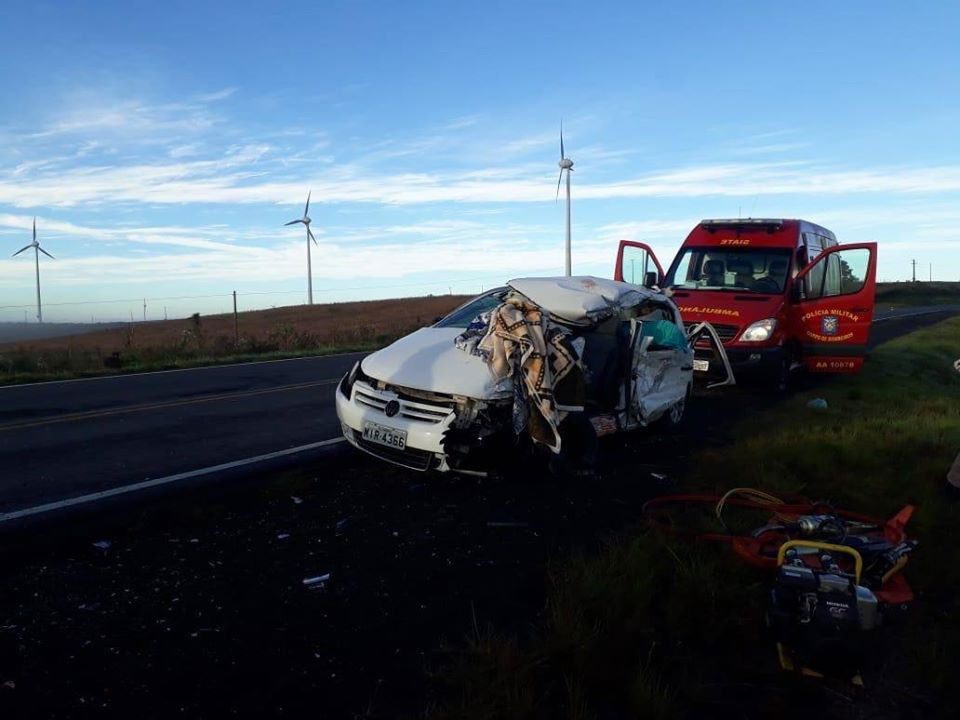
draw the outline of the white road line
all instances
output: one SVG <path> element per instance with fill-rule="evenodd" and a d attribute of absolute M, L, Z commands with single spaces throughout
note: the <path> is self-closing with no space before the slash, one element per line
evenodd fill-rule
<path fill-rule="evenodd" d="M 937 309 L 931 309 L 910 313 L 898 314 L 880 318 L 874 318 L 872 322 L 875 324 L 881 322 L 907 318 L 955 311 L 951 308 L 941 308 Z"/>
<path fill-rule="evenodd" d="M 195 470 L 140 482 L 76 497 L 0 514 L 0 524 L 14 520 L 45 513 L 65 508 L 94 502 L 111 497 L 118 496 L 226 470 L 241 467 L 322 447 L 331 446 L 344 442 L 346 438 L 340 437 L 317 442 Z"/>
<path fill-rule="evenodd" d="M 216 370 L 244 366 L 300 361 L 321 360 L 327 358 L 335 358 L 369 354 L 370 351 L 357 351 L 351 352 L 277 359 L 273 360 L 251 361 L 239 363 L 227 363 L 195 367 L 132 373 L 121 373 L 82 378 L 42 381 L 26 383 L 0 385 L 0 391 L 7 389 L 27 387 L 42 385 L 50 385 L 120 379 L 148 375 L 157 375 L 208 370 Z"/>

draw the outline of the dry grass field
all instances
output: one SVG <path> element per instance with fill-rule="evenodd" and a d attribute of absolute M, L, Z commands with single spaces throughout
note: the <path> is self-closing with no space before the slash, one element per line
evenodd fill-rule
<path fill-rule="evenodd" d="M 228 361 L 253 356 L 327 352 L 376 347 L 432 322 L 466 300 L 464 296 L 441 295 L 424 297 L 306 306 L 294 306 L 238 313 L 236 327 L 232 313 L 165 321 L 137 322 L 114 328 L 76 335 L 0 345 L 0 380 L 9 382 L 88 375 L 106 371 L 154 369 Z"/>

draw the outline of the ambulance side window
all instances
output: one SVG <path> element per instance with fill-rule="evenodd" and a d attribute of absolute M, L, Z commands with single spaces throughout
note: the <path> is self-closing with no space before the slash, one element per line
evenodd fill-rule
<path fill-rule="evenodd" d="M 824 296 L 824 282 L 826 271 L 826 261 L 820 261 L 813 266 L 804 279 L 804 290 L 806 299 L 816 299 Z"/>
<path fill-rule="evenodd" d="M 837 253 L 826 257 L 823 293 L 823 297 L 840 295 L 842 293 L 841 282 L 841 273 L 840 258 Z"/>
<path fill-rule="evenodd" d="M 835 251 L 816 263 L 810 270 L 804 279 L 805 300 L 857 293 L 864 287 L 869 268 L 870 251 L 864 248 Z"/>

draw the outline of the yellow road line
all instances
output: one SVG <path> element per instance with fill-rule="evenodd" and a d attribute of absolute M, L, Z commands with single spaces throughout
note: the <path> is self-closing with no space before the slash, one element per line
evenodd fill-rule
<path fill-rule="evenodd" d="M 243 391 L 185 399 L 150 403 L 97 410 L 62 414 L 51 417 L 0 425 L 0 432 L 67 422 L 106 417 L 210 402 L 242 399 L 255 396 L 334 384 L 339 382 L 339 378 L 303 383 L 254 390 Z"/>

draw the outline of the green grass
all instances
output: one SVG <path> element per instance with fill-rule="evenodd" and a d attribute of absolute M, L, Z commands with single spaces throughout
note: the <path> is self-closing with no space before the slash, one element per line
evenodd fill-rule
<path fill-rule="evenodd" d="M 960 282 L 938 282 L 916 282 L 881 283 L 877 284 L 876 301 L 878 307 L 899 306 L 916 306 L 960 304 Z"/>
<path fill-rule="evenodd" d="M 94 351 L 57 350 L 41 352 L 31 350 L 0 352 L 0 384 L 16 384 L 123 374 L 235 364 L 249 362 L 323 356 L 344 353 L 373 351 L 389 343 L 393 338 L 384 336 L 375 340 L 333 345 L 323 345 L 292 350 L 268 350 L 253 352 L 226 352 L 222 354 L 196 353 L 175 349 L 155 348 L 121 354 L 121 366 L 117 368 L 104 368 L 103 358 Z"/>
<path fill-rule="evenodd" d="M 446 676 L 448 703 L 436 717 L 503 718 L 697 717 L 726 708 L 754 716 L 796 712 L 796 702 L 817 696 L 821 709 L 838 701 L 824 683 L 800 684 L 777 668 L 771 643 L 762 636 L 762 612 L 770 577 L 739 563 L 725 545 L 691 542 L 641 529 L 612 541 L 598 554 L 573 558 L 550 568 L 548 598 L 541 622 L 529 637 L 509 638 L 478 628 L 458 661 Z M 953 319 L 881 346 L 859 376 L 828 381 L 740 424 L 733 446 L 703 451 L 692 460 L 684 490 L 720 491 L 741 485 L 802 494 L 868 513 L 889 517 L 908 502 L 918 507 L 908 529 L 922 543 L 906 572 L 919 597 L 902 630 L 887 628 L 888 649 L 866 677 L 871 690 L 855 701 L 860 715 L 917 713 L 921 702 L 938 703 L 945 716 L 960 708 L 953 685 L 960 662 L 960 503 L 947 501 L 942 493 L 946 472 L 960 448 L 960 375 L 951 366 L 960 355 L 960 319 Z M 811 397 L 825 397 L 830 408 L 822 412 L 806 407 Z"/>

